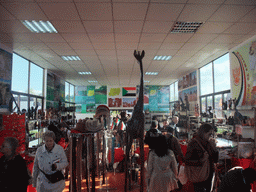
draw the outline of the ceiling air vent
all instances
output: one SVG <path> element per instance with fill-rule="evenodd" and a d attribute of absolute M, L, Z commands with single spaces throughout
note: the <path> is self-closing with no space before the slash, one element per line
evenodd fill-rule
<path fill-rule="evenodd" d="M 198 29 L 203 23 L 204 22 L 176 22 L 172 28 L 170 32 L 173 33 L 195 33 Z"/>

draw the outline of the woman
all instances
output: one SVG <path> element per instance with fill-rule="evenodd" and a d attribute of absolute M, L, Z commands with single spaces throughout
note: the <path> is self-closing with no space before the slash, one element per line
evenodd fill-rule
<path fill-rule="evenodd" d="M 2 143 L 1 151 L 4 155 L 0 158 L 0 191 L 3 192 L 10 192 L 14 191 L 25 192 L 27 191 L 27 187 L 29 183 L 30 176 L 29 176 L 25 160 L 19 155 L 15 152 L 17 148 L 19 143 L 17 139 L 12 137 L 6 137 L 4 140 L 3 145 Z"/>
<path fill-rule="evenodd" d="M 193 182 L 195 192 L 210 192 L 212 179 L 213 178 L 214 168 L 214 163 L 217 163 L 218 159 L 218 151 L 217 151 L 215 142 L 212 142 L 213 140 L 209 138 L 213 135 L 213 127 L 209 124 L 203 124 L 199 129 L 195 137 L 189 142 L 187 150 L 185 157 L 185 163 L 186 165 L 195 166 L 202 166 L 202 165 L 205 160 L 204 156 L 204 152 L 207 151 L 210 165 L 210 173 L 208 179 L 202 182 L 194 183 Z M 201 143 L 202 147 L 200 145 Z M 204 149 L 201 148 L 203 147 Z"/>
<path fill-rule="evenodd" d="M 161 135 L 156 139 L 157 144 L 154 151 L 152 151 L 149 155 L 147 171 L 147 177 L 146 181 L 147 181 L 148 192 L 169 192 L 178 188 L 177 178 L 178 172 L 177 163 L 174 154 L 171 150 L 168 150 L 167 140 L 166 142 L 165 136 Z"/>
<path fill-rule="evenodd" d="M 55 141 L 55 136 L 54 132 L 50 131 L 46 131 L 44 134 L 43 139 L 45 143 L 44 145 L 38 148 L 36 154 L 34 162 L 33 173 L 33 179 L 32 181 L 33 187 L 36 187 L 37 192 L 61 192 L 64 190 L 65 186 L 65 180 L 61 180 L 55 183 L 51 183 L 46 177 L 44 173 L 48 174 L 52 174 L 59 170 L 63 171 L 64 168 L 68 165 L 67 158 L 65 154 L 64 149 L 60 146 L 56 144 L 55 145 L 54 139 Z"/>

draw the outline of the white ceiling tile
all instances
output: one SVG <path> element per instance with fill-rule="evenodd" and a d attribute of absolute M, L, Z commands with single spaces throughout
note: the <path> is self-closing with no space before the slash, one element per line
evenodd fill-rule
<path fill-rule="evenodd" d="M 161 42 L 166 38 L 167 34 L 163 34 L 159 33 L 155 34 L 157 33 L 142 33 L 140 40 L 141 43 L 156 42 Z"/>
<path fill-rule="evenodd" d="M 102 56 L 116 56 L 116 51 L 114 50 L 97 50 L 96 53 L 97 51 L 97 55 Z"/>
<path fill-rule="evenodd" d="M 184 44 L 185 43 L 163 43 L 160 48 L 160 50 L 172 49 L 176 49 L 177 50 L 181 48 Z"/>
<path fill-rule="evenodd" d="M 35 50 L 39 50 L 48 49 L 48 46 L 43 43 L 23 43 L 23 45 L 34 51 Z"/>
<path fill-rule="evenodd" d="M 242 35 L 225 34 L 224 34 L 222 34 L 220 35 L 211 42 L 213 43 L 228 44 L 232 43 L 236 40 L 242 37 Z"/>
<path fill-rule="evenodd" d="M 190 4 L 221 4 L 226 0 L 188 0 L 187 3 Z"/>
<path fill-rule="evenodd" d="M 123 49 L 125 50 L 118 50 L 120 49 L 116 50 L 117 54 L 117 56 L 129 56 L 133 57 L 133 51 L 131 50 L 127 50 Z"/>
<path fill-rule="evenodd" d="M 184 57 L 184 58 L 193 56 L 194 54 L 198 52 L 198 50 L 179 50 L 175 55 L 175 57 L 179 56 L 180 57 Z"/>
<path fill-rule="evenodd" d="M 186 50 L 196 50 L 197 51 L 204 47 L 206 44 L 207 43 L 185 43 L 184 46 L 183 45 L 181 49 Z"/>
<path fill-rule="evenodd" d="M 156 55 L 168 55 L 172 56 L 176 54 L 178 51 L 179 50 L 170 49 L 172 50 L 168 49 L 164 49 L 166 50 L 160 49 L 157 53 Z"/>
<path fill-rule="evenodd" d="M 83 61 L 82 60 L 80 61 L 66 61 L 69 65 L 75 68 L 76 65 L 80 65 L 78 66 L 84 65 L 85 66 Z"/>
<path fill-rule="evenodd" d="M 141 32 L 143 23 L 143 21 L 114 21 L 114 31 L 117 32 Z"/>
<path fill-rule="evenodd" d="M 82 20 L 112 20 L 112 12 L 111 3 L 76 3 L 78 11 L 80 15 Z"/>
<path fill-rule="evenodd" d="M 56 53 L 49 49 L 45 49 L 43 50 L 35 50 L 35 52 L 39 55 L 40 55 L 44 58 L 53 58 L 59 55 L 56 55 Z"/>
<path fill-rule="evenodd" d="M 218 34 L 194 34 L 188 41 L 188 43 L 208 43 L 210 42 L 218 36 Z"/>
<path fill-rule="evenodd" d="M 140 37 L 140 33 L 115 33 L 115 41 L 118 42 L 138 42 Z"/>
<path fill-rule="evenodd" d="M 113 43 L 93 43 L 93 47 L 96 49 L 107 49 L 108 50 L 115 49 L 115 44 Z"/>
<path fill-rule="evenodd" d="M 253 7 L 251 6 L 247 6 L 229 5 L 222 5 L 209 19 L 209 21 L 222 21 L 231 22 L 235 22 L 239 19 L 241 18 L 249 12 Z"/>
<path fill-rule="evenodd" d="M 171 22 L 155 21 L 156 22 L 152 21 L 146 21 L 143 27 L 143 32 L 156 33 L 168 33 L 172 27 L 174 23 L 175 22 Z"/>
<path fill-rule="evenodd" d="M 227 22 L 207 22 L 205 23 L 198 29 L 197 34 L 200 33 L 212 33 L 210 34 L 217 33 L 221 33 L 235 23 Z"/>
<path fill-rule="evenodd" d="M 139 45 L 138 50 L 142 50 L 149 49 L 158 50 L 161 44 L 162 43 L 139 43 Z"/>
<path fill-rule="evenodd" d="M 11 14 L 2 6 L 0 4 L 0 20 L 15 20 L 16 18 Z"/>
<path fill-rule="evenodd" d="M 180 21 L 204 22 L 216 11 L 219 6 L 220 5 L 209 5 L 195 4 L 197 5 L 191 4 L 186 4 L 186 5 L 179 16 L 177 20 Z"/>
<path fill-rule="evenodd" d="M 39 3 L 39 5 L 42 9 L 49 19 L 50 20 L 80 20 L 80 18 L 78 14 L 74 3 Z"/>
<path fill-rule="evenodd" d="M 0 23 L 0 32 L 5 33 L 27 33 L 31 32 L 19 21 L 15 20 L 10 21 L 12 20 L 7 21 L 3 20 Z"/>
<path fill-rule="evenodd" d="M 74 33 L 85 32 L 85 30 L 81 21 L 51 21 L 51 22 L 55 28 L 58 32 L 62 32 L 67 33 L 67 32 Z"/>
<path fill-rule="evenodd" d="M 230 4 L 245 5 L 256 5 L 256 4 L 255 0 L 227 0 L 223 3 L 226 4 Z"/>
<path fill-rule="evenodd" d="M 9 34 L 4 33 L 0 33 L 0 42 L 11 43 L 12 42 L 12 38 L 9 36 L 7 35 Z"/>
<path fill-rule="evenodd" d="M 113 22 L 111 21 L 83 21 L 83 23 L 87 32 L 90 33 L 94 33 L 109 32 L 113 32 Z"/>
<path fill-rule="evenodd" d="M 246 34 L 250 32 L 255 30 L 256 28 L 256 23 L 237 23 L 235 24 L 223 32 L 223 33 L 234 34 Z"/>
<path fill-rule="evenodd" d="M 83 49 L 79 50 L 81 49 L 76 49 L 75 51 L 81 59 L 84 55 L 85 57 L 88 56 L 96 56 L 96 54 L 95 50 L 91 50 Z"/>
<path fill-rule="evenodd" d="M 255 23 L 256 22 L 255 18 L 256 12 L 256 8 L 255 8 L 252 10 L 243 17 L 240 19 L 239 18 L 239 22 L 248 22 Z M 252 0 L 255 2 L 256 2 L 256 1 Z"/>
<path fill-rule="evenodd" d="M 42 41 L 38 38 L 37 38 L 36 34 L 24 33 L 13 33 L 15 34 L 10 34 L 10 35 L 13 39 L 14 42 L 22 42 L 33 43 L 31 42 L 37 43 L 41 43 Z"/>
<path fill-rule="evenodd" d="M 103 42 L 114 43 L 114 34 L 112 33 L 89 33 L 89 37 L 92 43 L 96 42 L 97 43 Z"/>
<path fill-rule="evenodd" d="M 169 42 L 174 43 L 184 43 L 188 41 L 193 35 L 194 34 L 184 34 L 186 33 L 178 34 L 173 34 L 169 33 L 164 42 L 167 43 L 171 43 Z"/>
<path fill-rule="evenodd" d="M 113 3 L 113 14 L 114 20 L 143 20 L 145 19 L 146 11 L 147 11 L 148 3 L 140 3 L 136 2 L 136 4 L 132 3 Z"/>
<path fill-rule="evenodd" d="M 72 47 L 74 49 L 80 49 L 78 50 L 85 49 L 89 49 L 89 50 L 93 49 L 93 47 L 91 43 L 86 43 L 84 44 L 76 42 L 74 43 L 69 43 L 70 47 Z"/>
<path fill-rule="evenodd" d="M 76 55 L 76 53 L 71 49 L 53 49 L 54 53 L 55 51 L 57 55 L 58 54 L 60 56 L 64 56 L 64 55 L 68 56 L 72 55 Z"/>
<path fill-rule="evenodd" d="M 51 43 L 47 42 L 46 45 L 50 47 L 51 47 L 51 49 L 55 50 L 56 49 L 60 50 L 65 49 L 71 49 L 71 47 L 67 44 L 69 43 Z"/>
<path fill-rule="evenodd" d="M 116 44 L 116 48 L 122 50 L 122 49 L 127 50 L 128 49 L 135 50 L 137 48 L 138 44 L 136 43 L 129 43 L 123 42 L 119 42 L 117 43 Z"/>
<path fill-rule="evenodd" d="M 245 35 L 233 41 L 232 43 L 240 43 L 240 44 L 247 40 L 251 38 L 251 35 Z M 254 34 L 256 34 L 255 32 Z"/>
<path fill-rule="evenodd" d="M 18 19 L 23 20 L 47 20 L 47 18 L 43 12 L 40 8 L 36 3 L 23 3 L 19 2 L 17 3 L 3 3 L 2 5 Z"/>
<path fill-rule="evenodd" d="M 90 42 L 90 40 L 87 35 L 86 33 L 60 33 L 63 38 L 68 42 L 75 42 L 86 43 Z"/>
<path fill-rule="evenodd" d="M 148 21 L 176 21 L 178 16 L 179 16 L 181 10 L 183 9 L 184 5 L 182 4 L 165 4 L 151 3 L 149 7 L 149 8 L 146 19 Z M 166 14 L 163 14 L 164 13 Z"/>
<path fill-rule="evenodd" d="M 49 34 L 51 33 L 41 33 L 37 34 L 34 34 L 34 36 L 41 40 L 43 42 L 53 42 L 64 43 L 65 41 L 60 34 L 53 33 Z"/>

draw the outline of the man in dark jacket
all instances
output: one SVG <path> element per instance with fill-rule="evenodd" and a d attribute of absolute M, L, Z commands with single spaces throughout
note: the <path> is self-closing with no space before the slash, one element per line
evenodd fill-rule
<path fill-rule="evenodd" d="M 146 144 L 150 146 L 148 147 L 152 150 L 154 150 L 154 148 L 156 141 L 155 142 L 156 138 L 160 135 L 162 135 L 161 131 L 158 130 L 158 121 L 154 120 L 152 120 L 151 127 L 152 128 L 148 131 L 147 131 L 144 142 Z"/>
<path fill-rule="evenodd" d="M 218 192 L 226 192 L 230 191 L 235 192 L 250 192 L 251 188 L 251 184 L 256 180 L 256 172 L 255 170 L 251 168 L 247 168 L 243 170 L 242 168 L 237 168 L 239 169 L 235 169 L 231 170 L 225 174 L 225 175 L 221 180 L 220 187 L 219 185 Z"/>

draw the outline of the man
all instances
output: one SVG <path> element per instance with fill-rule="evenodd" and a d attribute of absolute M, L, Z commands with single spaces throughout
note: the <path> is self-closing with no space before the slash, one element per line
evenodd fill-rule
<path fill-rule="evenodd" d="M 161 128 L 158 129 L 163 132 L 167 132 L 167 128 L 169 125 L 169 121 L 165 119 L 164 121 L 163 119 L 163 127 Z"/>
<path fill-rule="evenodd" d="M 180 144 L 178 140 L 174 135 L 174 129 L 170 127 L 168 129 L 168 133 L 166 135 L 168 146 L 168 148 L 174 152 L 176 159 L 177 162 L 179 162 L 179 158 L 182 162 L 185 162 L 185 160 L 183 152 L 182 152 Z"/>
<path fill-rule="evenodd" d="M 236 192 L 250 192 L 251 190 L 251 185 L 256 179 L 256 172 L 255 170 L 251 168 L 247 168 L 243 170 L 243 168 L 235 168 L 237 169 L 233 169 L 227 172 L 221 180 L 220 186 L 218 188 L 218 192 L 225 192 L 229 191 Z"/>
<path fill-rule="evenodd" d="M 163 134 L 161 133 L 162 132 L 158 130 L 158 121 L 154 120 L 152 120 L 151 127 L 152 128 L 148 131 L 147 131 L 144 142 L 146 144 L 150 146 L 148 147 L 152 150 L 154 150 L 154 146 L 156 142 L 157 141 L 155 141 L 158 136 Z"/>
<path fill-rule="evenodd" d="M 179 119 L 177 116 L 173 116 L 172 121 L 170 125 L 170 127 L 174 129 L 174 136 L 178 138 L 179 138 L 177 128 L 177 126 Z"/>

